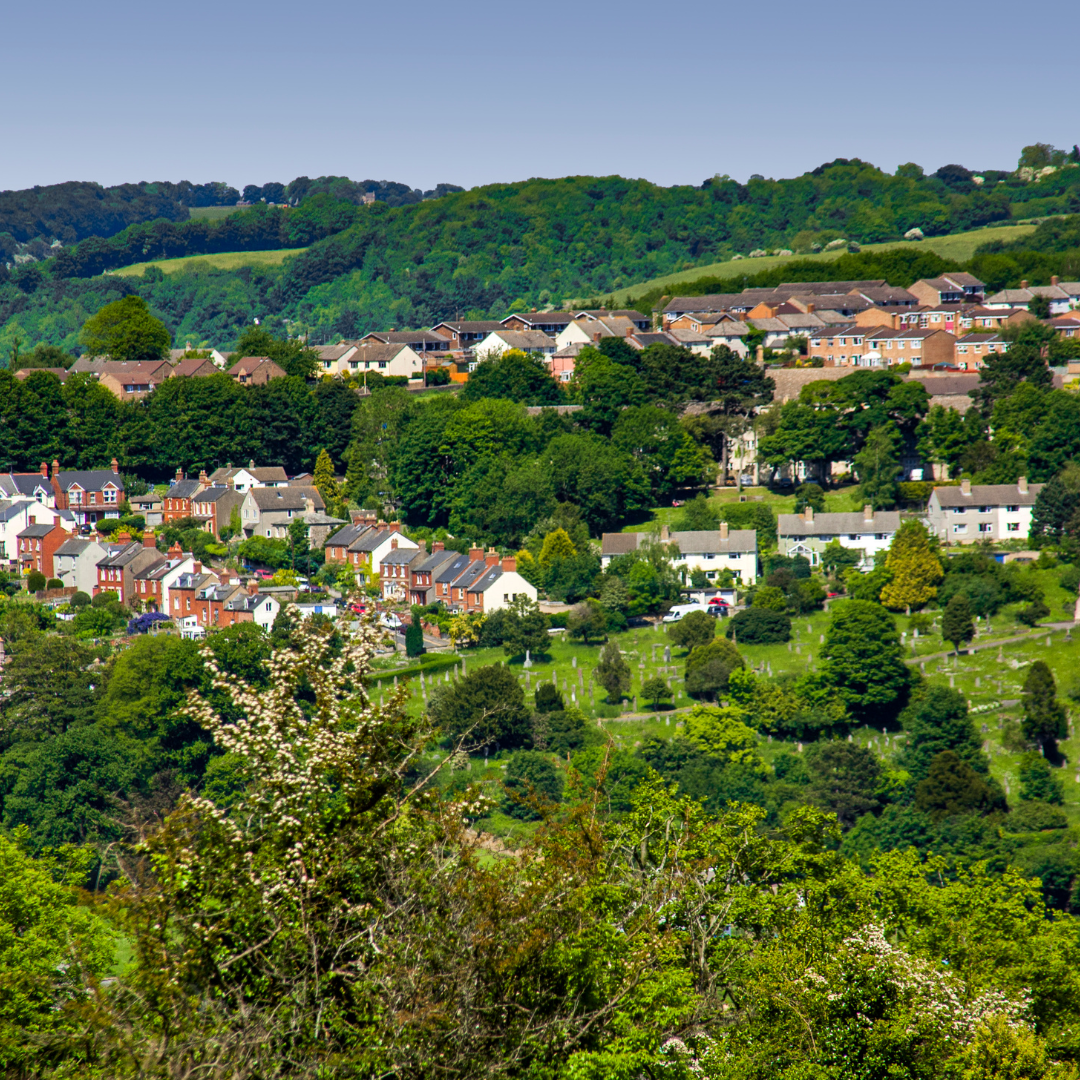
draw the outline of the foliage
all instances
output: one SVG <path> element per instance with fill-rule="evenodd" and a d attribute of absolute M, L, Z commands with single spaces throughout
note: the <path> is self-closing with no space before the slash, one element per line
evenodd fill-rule
<path fill-rule="evenodd" d="M 462 393 L 462 401 L 477 401 L 484 398 L 499 398 L 531 405 L 557 405 L 565 402 L 561 386 L 552 379 L 541 357 L 536 354 L 528 354 L 516 349 L 507 349 L 491 357 L 484 358 L 471 373 Z"/>
<path fill-rule="evenodd" d="M 691 649 L 686 661 L 686 690 L 689 695 L 713 700 L 727 688 L 729 677 L 733 671 L 744 666 L 744 660 L 733 643 L 725 638 L 713 638 L 707 643 Z"/>
<path fill-rule="evenodd" d="M 918 783 L 915 790 L 915 803 L 918 809 L 927 813 L 933 821 L 968 813 L 985 813 L 1004 802 L 995 789 L 966 762 L 950 749 L 935 755 L 930 761 L 925 779 Z"/>
<path fill-rule="evenodd" d="M 951 643 L 956 652 L 974 637 L 975 629 L 968 597 L 961 591 L 952 596 L 946 605 L 942 619 L 942 639 Z"/>
<path fill-rule="evenodd" d="M 604 688 L 609 703 L 619 703 L 630 691 L 630 666 L 623 657 L 616 641 L 611 639 L 601 650 L 599 660 L 593 670 L 593 678 Z"/>
<path fill-rule="evenodd" d="M 704 610 L 688 612 L 677 622 L 668 627 L 667 635 L 672 642 L 690 653 L 696 648 L 712 641 L 716 633 L 716 620 Z"/>
<path fill-rule="evenodd" d="M 924 687 L 901 715 L 900 720 L 908 737 L 899 762 L 916 782 L 926 777 L 932 760 L 941 752 L 950 751 L 984 777 L 988 774 L 988 762 L 981 748 L 981 741 L 969 716 L 967 703 L 960 692 L 937 684 Z"/>
<path fill-rule="evenodd" d="M 834 689 L 853 711 L 865 714 L 872 710 L 892 706 L 902 698 L 909 686 L 909 673 L 903 661 L 899 635 L 892 617 L 880 606 L 863 600 L 851 600 L 833 605 L 822 651 L 821 675 L 825 683 Z"/>
<path fill-rule="evenodd" d="M 1021 790 L 1020 795 L 1022 800 L 1035 800 L 1054 805 L 1062 805 L 1064 801 L 1063 785 L 1043 756 L 1033 753 L 1024 754 L 1020 767 Z"/>
<path fill-rule="evenodd" d="M 108 356 L 114 361 L 140 361 L 161 359 L 171 344 L 171 336 L 163 323 L 152 315 L 145 301 L 137 296 L 128 296 L 103 307 L 84 324 L 80 337 L 81 344 L 93 356 Z"/>
<path fill-rule="evenodd" d="M 642 682 L 641 691 L 641 696 L 643 700 L 652 702 L 654 711 L 658 709 L 661 701 L 671 699 L 672 692 L 667 683 L 662 677 L 654 676 Z"/>
<path fill-rule="evenodd" d="M 734 641 L 747 645 L 784 643 L 791 639 L 791 619 L 785 612 L 772 610 L 761 607 L 752 607 L 738 613 L 727 621 L 725 636 Z"/>
<path fill-rule="evenodd" d="M 928 531 L 919 521 L 910 520 L 902 523 L 889 548 L 886 564 L 893 578 L 881 591 L 881 603 L 892 610 L 903 609 L 910 614 L 912 609 L 921 607 L 937 595 L 937 586 L 945 575 Z"/>
<path fill-rule="evenodd" d="M 410 658 L 423 655 L 426 651 L 424 641 L 419 611 L 414 611 L 405 634 L 405 646 L 406 656 Z"/>
<path fill-rule="evenodd" d="M 858 499 L 863 504 L 871 506 L 875 509 L 890 509 L 895 506 L 899 496 L 899 479 L 901 468 L 898 452 L 899 434 L 894 426 L 881 426 L 870 431 L 863 447 L 854 459 L 854 468 L 859 481 Z"/>
<path fill-rule="evenodd" d="M 589 599 L 576 604 L 568 613 L 566 626 L 568 633 L 573 637 L 580 637 L 587 646 L 590 636 L 597 638 L 605 637 L 609 624 L 609 612 L 600 601 Z"/>
<path fill-rule="evenodd" d="M 443 731 L 452 739 L 478 748 L 497 744 L 511 749 L 529 744 L 529 714 L 524 702 L 524 693 L 515 677 L 505 665 L 496 664 L 475 669 L 448 685 L 438 685 L 429 697 L 428 710 Z"/>
<path fill-rule="evenodd" d="M 541 816 L 540 811 L 544 803 L 558 802 L 562 798 L 563 778 L 547 756 L 537 751 L 522 750 L 511 757 L 506 770 L 504 810 L 511 816 L 524 820 L 536 820 Z"/>
<path fill-rule="evenodd" d="M 1022 703 L 1024 712 L 1023 731 L 1026 738 L 1041 745 L 1048 757 L 1057 754 L 1057 741 L 1067 735 L 1066 710 L 1056 696 L 1056 686 L 1053 675 L 1045 661 L 1037 660 L 1031 666 L 1023 686 Z"/>
<path fill-rule="evenodd" d="M 882 768 L 871 750 L 841 740 L 816 743 L 807 753 L 807 767 L 811 780 L 808 795 L 815 804 L 836 815 L 839 823 L 849 829 L 861 815 L 875 811 L 881 805 L 877 795 Z"/>

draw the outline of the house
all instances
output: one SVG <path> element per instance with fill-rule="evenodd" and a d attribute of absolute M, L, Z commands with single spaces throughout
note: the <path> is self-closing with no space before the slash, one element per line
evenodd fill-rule
<path fill-rule="evenodd" d="M 673 546 L 672 565 L 686 575 L 699 569 L 711 580 L 729 570 L 742 585 L 752 585 L 758 578 L 758 563 L 756 530 L 730 530 L 727 522 L 722 522 L 718 530 L 671 532 L 665 527 L 660 532 L 659 542 Z M 605 569 L 614 558 L 637 550 L 649 537 L 644 533 L 604 533 L 602 539 L 601 564 Z"/>
<path fill-rule="evenodd" d="M 92 470 L 68 471 L 62 470 L 58 461 L 53 460 L 51 472 L 47 463 L 42 462 L 38 473 L 18 474 L 11 473 L 0 477 L 0 496 L 11 498 L 25 497 L 60 511 L 70 511 L 75 525 L 94 525 L 103 518 L 119 518 L 119 507 L 124 495 L 123 481 L 119 474 L 119 465 L 114 457 L 109 470 Z"/>
<path fill-rule="evenodd" d="M 446 337 L 450 343 L 450 351 L 461 351 L 471 349 L 491 333 L 504 329 L 502 323 L 494 320 L 448 320 L 431 327 L 432 332 Z"/>
<path fill-rule="evenodd" d="M 954 350 L 954 365 L 964 371 L 974 371 L 984 367 L 987 356 L 1007 352 L 1010 343 L 999 333 L 987 332 L 983 333 L 967 333 L 956 340 Z"/>
<path fill-rule="evenodd" d="M 662 312 L 663 325 L 665 329 L 673 322 L 689 314 L 718 313 L 726 313 L 733 310 L 733 305 L 738 305 L 740 294 L 707 294 L 702 296 L 688 297 L 673 297 L 664 308 Z"/>
<path fill-rule="evenodd" d="M 515 349 L 527 353 L 538 353 L 545 357 L 552 357 L 558 348 L 556 341 L 545 332 L 537 330 L 501 330 L 490 334 L 475 347 L 475 355 L 480 360 L 494 357 L 509 349 Z"/>
<path fill-rule="evenodd" d="M 576 368 L 576 361 L 579 354 L 586 346 L 580 343 L 575 343 L 556 350 L 546 361 L 552 378 L 559 382 L 569 382 L 573 375 Z"/>
<path fill-rule="evenodd" d="M 614 337 L 627 338 L 638 330 L 637 326 L 630 318 L 620 317 L 597 318 L 588 316 L 583 316 L 575 319 L 564 327 L 555 338 L 557 349 L 572 344 L 590 344 L 598 342 L 603 338 Z"/>
<path fill-rule="evenodd" d="M 407 343 L 384 343 L 374 339 L 365 339 L 355 353 L 348 357 L 346 362 L 348 374 L 356 378 L 361 378 L 368 372 L 375 372 L 385 376 L 419 379 L 423 376 L 424 362 L 422 355 Z"/>
<path fill-rule="evenodd" d="M 718 342 L 708 336 L 708 335 L 685 329 L 670 329 L 664 334 L 676 346 L 685 348 L 698 355 L 708 355 Z M 648 337 L 653 338 L 657 335 L 649 334 Z M 637 339 L 627 339 L 633 342 Z"/>
<path fill-rule="evenodd" d="M 457 605 L 463 606 L 465 599 L 463 587 L 455 594 L 453 584 L 462 577 L 476 558 L 482 559 L 483 553 L 482 549 L 473 549 L 469 554 L 452 553 L 454 557 L 450 560 L 441 564 L 433 573 L 435 589 L 434 601 L 441 603 L 448 608 Z"/>
<path fill-rule="evenodd" d="M 318 348 L 318 360 L 320 371 L 325 375 L 339 375 L 348 371 L 347 361 L 357 352 L 359 345 L 355 342 L 343 342 L 337 345 L 326 345 Z"/>
<path fill-rule="evenodd" d="M 245 357 L 235 363 L 228 369 L 227 374 L 240 384 L 253 386 L 264 385 L 273 379 L 287 376 L 287 372 L 268 357 Z"/>
<path fill-rule="evenodd" d="M 435 578 L 453 561 L 460 556 L 458 552 L 445 550 L 443 542 L 433 542 L 431 554 L 410 564 L 410 586 L 409 603 L 424 606 L 435 601 Z"/>
<path fill-rule="evenodd" d="M 97 563 L 97 581 L 92 592 L 95 596 L 103 592 L 114 592 L 121 603 L 127 603 L 136 597 L 135 575 L 150 567 L 166 561 L 164 556 L 156 550 L 154 534 L 146 532 L 141 541 L 133 541 L 128 533 L 121 531 L 116 542 L 106 545 L 106 556 Z"/>
<path fill-rule="evenodd" d="M 178 468 L 175 477 L 163 498 L 163 524 L 194 517 L 193 498 L 204 489 L 210 483 L 204 470 L 198 480 L 186 479 L 182 470 Z"/>
<path fill-rule="evenodd" d="M 189 357 L 178 360 L 172 367 L 168 377 L 183 377 L 188 378 L 205 377 L 221 373 L 221 368 L 210 358 Z"/>
<path fill-rule="evenodd" d="M 23 368 L 15 371 L 13 376 L 20 381 L 25 381 L 32 373 L 43 371 L 53 375 L 63 384 L 71 373 L 68 369 L 62 368 L 35 368 L 29 369 Z"/>
<path fill-rule="evenodd" d="M 1042 286 L 1030 286 L 1026 280 L 1021 281 L 1019 289 L 1007 289 L 999 291 L 985 300 L 985 307 L 995 309 L 1014 307 L 1027 308 L 1037 295 L 1048 299 L 1051 316 L 1066 314 L 1080 304 L 1080 282 L 1068 282 L 1062 283 L 1056 275 L 1052 275 L 1050 285 Z"/>
<path fill-rule="evenodd" d="M 257 591 L 257 585 L 253 584 L 247 592 L 234 590 L 228 597 L 221 602 L 221 626 L 230 625 L 236 622 L 250 621 L 261 627 L 265 632 L 269 633 L 277 616 L 281 609 L 282 602 L 271 594 Z"/>
<path fill-rule="evenodd" d="M 540 333 L 552 338 L 556 337 L 576 317 L 575 313 L 558 311 L 534 312 L 515 313 L 501 320 L 501 326 L 506 331 L 529 332 Z"/>
<path fill-rule="evenodd" d="M 355 568 L 358 573 L 365 575 L 380 575 L 383 558 L 396 549 L 418 551 L 420 546 L 416 542 L 401 534 L 401 522 L 380 522 L 375 525 L 349 525 L 335 533 L 325 541 L 326 562 L 346 562 Z"/>
<path fill-rule="evenodd" d="M 816 515 L 811 507 L 807 507 L 803 514 L 779 514 L 778 519 L 778 548 L 781 555 L 788 556 L 802 555 L 809 559 L 812 566 L 820 565 L 822 551 L 835 540 L 843 547 L 861 552 L 860 569 L 867 570 L 871 568 L 877 552 L 887 550 L 900 526 L 900 513 L 890 511 L 875 511 L 868 505 L 860 512 L 835 512 Z"/>
<path fill-rule="evenodd" d="M 927 516 L 931 530 L 945 543 L 968 543 L 1028 538 L 1034 506 L 1043 484 L 1028 484 L 1026 477 L 1021 477 L 1016 484 L 974 485 L 964 479 L 959 486 L 934 487 L 928 503 Z"/>
<path fill-rule="evenodd" d="M 445 335 L 429 330 L 371 332 L 358 341 L 361 349 L 366 345 L 392 345 L 407 346 L 414 352 L 421 354 L 432 352 L 439 353 L 451 351 L 450 341 Z"/>
<path fill-rule="evenodd" d="M 71 532 L 75 524 L 69 515 L 38 501 L 25 498 L 0 501 L 0 568 L 16 573 L 19 568 L 19 535 L 31 525 L 57 524 Z"/>
<path fill-rule="evenodd" d="M 240 506 L 240 520 L 245 537 L 257 535 L 275 539 L 287 538 L 289 525 L 296 519 L 308 514 L 325 510 L 323 499 L 316 488 L 282 487 L 255 487 L 247 491 Z"/>
<path fill-rule="evenodd" d="M 56 577 L 54 570 L 54 553 L 66 541 L 71 538 L 71 533 L 64 529 L 57 519 L 39 523 L 36 519 L 36 515 L 30 514 L 29 523 L 17 536 L 18 559 L 20 572 L 25 575 L 35 570 L 45 575 L 48 580 Z"/>
<path fill-rule="evenodd" d="M 1074 315 L 1060 316 L 1048 320 L 1045 324 L 1056 331 L 1059 337 L 1072 338 L 1080 336 L 1080 313 Z"/>
<path fill-rule="evenodd" d="M 143 495 L 129 496 L 128 501 L 132 513 L 143 517 L 146 527 L 152 528 L 163 524 L 164 506 L 164 499 L 153 490 Z"/>
<path fill-rule="evenodd" d="M 201 595 L 210 586 L 220 583 L 217 575 L 205 571 L 200 561 L 193 561 L 189 568 L 175 578 L 169 590 L 168 608 L 165 612 L 183 631 L 206 627 L 209 623 L 209 605 L 206 595 Z"/>
<path fill-rule="evenodd" d="M 384 600 L 393 601 L 400 601 L 409 598 L 412 579 L 412 565 L 418 565 L 427 558 L 426 548 L 420 546 L 413 548 L 399 546 L 397 538 L 391 540 L 391 550 L 381 558 L 380 581 L 381 593 Z"/>
<path fill-rule="evenodd" d="M 496 550 L 486 552 L 480 574 L 465 586 L 465 610 L 470 613 L 489 614 L 494 611 L 509 607 L 521 597 L 536 603 L 538 591 L 517 572 L 516 559 L 512 556 L 501 558 Z"/>
<path fill-rule="evenodd" d="M 901 363 L 909 363 L 914 367 L 930 367 L 940 364 L 953 364 L 956 338 L 945 330 L 924 329 L 891 330 L 877 327 L 867 333 L 868 347 L 864 354 L 862 366 L 890 366 Z"/>
<path fill-rule="evenodd" d="M 195 348 L 189 341 L 183 349 L 170 349 L 168 353 L 168 360 L 175 370 L 176 366 L 186 360 L 201 359 L 209 359 L 219 371 L 224 370 L 228 365 L 228 359 L 234 354 L 227 352 L 222 352 L 214 348 Z M 199 354 L 208 354 L 204 357 L 200 357 Z"/>
<path fill-rule="evenodd" d="M 97 372 L 98 382 L 122 401 L 138 400 L 147 396 L 158 386 L 171 376 L 172 369 L 166 361 L 138 361 L 124 362 L 106 361 Z"/>
<path fill-rule="evenodd" d="M 73 588 L 88 595 L 92 595 L 98 582 L 97 564 L 109 554 L 106 548 L 96 540 L 72 537 L 66 540 L 53 552 L 53 576 L 62 581 L 65 587 Z"/>
<path fill-rule="evenodd" d="M 240 511 L 245 495 L 229 485 L 202 487 L 191 500 L 193 516 L 200 521 L 202 527 L 219 539 L 221 530 L 229 526 L 234 513 L 240 521 Z"/>
<path fill-rule="evenodd" d="M 930 306 L 948 303 L 982 302 L 985 287 L 984 283 L 969 273 L 951 273 L 936 278 L 919 280 L 909 287 L 908 292 L 916 297 L 920 304 Z"/>
<path fill-rule="evenodd" d="M 221 486 L 232 487 L 241 493 L 256 487 L 271 487 L 286 486 L 289 482 L 285 470 L 281 467 L 256 467 L 252 459 L 246 467 L 234 467 L 229 463 L 223 468 L 216 469 L 208 478 L 209 486 Z"/>
<path fill-rule="evenodd" d="M 652 323 L 651 317 L 635 309 L 583 309 L 575 313 L 575 319 L 588 318 L 606 318 L 627 319 L 634 323 L 637 330 L 644 332 L 650 330 Z"/>

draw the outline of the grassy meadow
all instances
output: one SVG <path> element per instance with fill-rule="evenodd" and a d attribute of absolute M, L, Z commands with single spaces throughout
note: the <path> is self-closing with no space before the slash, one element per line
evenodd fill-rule
<path fill-rule="evenodd" d="M 233 270 L 243 266 L 272 266 L 279 265 L 287 258 L 302 252 L 307 249 L 302 248 L 244 252 L 227 252 L 137 263 L 114 271 L 117 276 L 142 276 L 148 267 L 158 267 L 166 274 L 196 272 L 200 269 L 207 268 L 226 270 Z"/>

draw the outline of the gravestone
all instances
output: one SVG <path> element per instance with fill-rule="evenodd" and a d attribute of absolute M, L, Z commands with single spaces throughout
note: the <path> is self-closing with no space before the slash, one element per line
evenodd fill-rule
<path fill-rule="evenodd" d="M 664 660 L 666 664 L 670 664 L 671 660 L 671 649 L 670 645 L 665 645 L 664 650 Z"/>
<path fill-rule="evenodd" d="M 531 658 L 531 654 L 529 649 L 527 649 L 524 664 L 523 666 L 526 668 L 531 668 L 532 664 Z"/>
<path fill-rule="evenodd" d="M 574 655 L 571 662 L 574 669 L 577 669 L 578 665 L 577 661 L 577 657 L 578 656 Z"/>

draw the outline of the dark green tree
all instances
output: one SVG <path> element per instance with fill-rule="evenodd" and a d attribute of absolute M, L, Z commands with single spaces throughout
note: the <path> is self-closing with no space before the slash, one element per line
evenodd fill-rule
<path fill-rule="evenodd" d="M 948 600 L 942 618 L 942 638 L 953 645 L 955 654 L 959 652 L 960 647 L 973 639 L 975 631 L 969 600 L 964 593 L 958 592 Z"/>
<path fill-rule="evenodd" d="M 1062 805 L 1064 801 L 1063 784 L 1043 756 L 1036 753 L 1029 753 L 1024 755 L 1020 763 L 1019 776 L 1021 783 L 1020 797 L 1024 800 L 1035 800 L 1055 805 Z"/>
<path fill-rule="evenodd" d="M 915 803 L 917 808 L 931 817 L 934 821 L 971 813 L 987 813 L 1004 802 L 992 786 L 955 752 L 948 750 L 939 753 L 931 759 L 926 778 L 917 785 L 915 791 Z"/>
<path fill-rule="evenodd" d="M 910 682 L 909 672 L 903 661 L 900 639 L 893 619 L 881 605 L 861 600 L 851 600 L 834 605 L 822 652 L 823 662 L 821 669 L 823 679 L 853 711 L 866 715 L 881 707 L 891 706 L 905 694 Z"/>
<path fill-rule="evenodd" d="M 813 803 L 836 815 L 841 827 L 850 829 L 862 815 L 876 811 L 881 805 L 877 792 L 881 774 L 881 766 L 873 752 L 856 744 L 842 741 L 830 741 L 812 745 L 807 754 L 806 765 L 811 780 L 807 795 Z"/>
<path fill-rule="evenodd" d="M 713 700 L 726 690 L 731 672 L 746 665 L 735 644 L 724 638 L 712 638 L 708 643 L 695 647 L 689 654 L 686 661 L 686 691 L 690 696 Z"/>
<path fill-rule="evenodd" d="M 590 637 L 597 639 L 601 638 L 606 634 L 609 623 L 609 613 L 600 602 L 590 598 L 575 605 L 567 614 L 567 631 L 573 637 L 580 637 L 587 646 Z"/>
<path fill-rule="evenodd" d="M 739 612 L 727 621 L 725 637 L 745 645 L 776 644 L 789 641 L 791 637 L 791 618 L 786 612 L 751 607 Z"/>
<path fill-rule="evenodd" d="M 424 644 L 423 634 L 419 611 L 413 611 L 410 623 L 406 630 L 405 639 L 406 657 L 416 657 L 424 654 L 426 650 Z"/>
<path fill-rule="evenodd" d="M 705 611 L 692 611 L 677 622 L 668 627 L 667 635 L 673 643 L 683 648 L 689 653 L 699 646 L 705 645 L 712 641 L 716 633 L 716 620 Z"/>
<path fill-rule="evenodd" d="M 1007 351 L 990 354 L 980 372 L 980 384 L 972 396 L 983 415 L 989 417 L 996 402 L 1009 396 L 1023 381 L 1049 390 L 1052 385 L 1052 374 L 1043 353 L 1047 345 L 1047 328 L 1037 322 L 1023 323 L 1017 330 L 1010 332 L 1011 340 Z"/>
<path fill-rule="evenodd" d="M 303 341 L 286 337 L 278 338 L 263 326 L 248 325 L 237 339 L 233 349 L 236 358 L 251 356 L 266 356 L 284 369 L 288 375 L 306 379 L 315 376 L 319 367 L 319 355 L 316 349 L 308 347 Z"/>
<path fill-rule="evenodd" d="M 654 711 L 658 710 L 661 701 L 671 699 L 672 692 L 665 680 L 657 675 L 648 679 L 642 684 L 641 693 L 644 700 L 652 702 Z"/>
<path fill-rule="evenodd" d="M 601 651 L 599 661 L 593 671 L 593 678 L 605 689 L 608 702 L 615 704 L 620 703 L 630 690 L 631 678 L 629 665 L 623 657 L 617 643 L 613 640 L 607 643 Z"/>
<path fill-rule="evenodd" d="M 447 735 L 454 739 L 464 738 L 469 746 L 480 748 L 495 743 L 504 748 L 528 746 L 531 741 L 529 710 L 525 707 L 524 693 L 517 679 L 504 664 L 493 664 L 470 671 L 465 677 L 438 688 L 429 699 L 429 711 Z"/>
<path fill-rule="evenodd" d="M 535 708 L 538 713 L 562 712 L 565 707 L 563 698 L 554 682 L 546 682 L 538 685 L 534 695 Z"/>
<path fill-rule="evenodd" d="M 1041 745 L 1047 758 L 1057 757 L 1057 741 L 1067 735 L 1067 720 L 1065 706 L 1056 698 L 1056 684 L 1052 673 L 1045 661 L 1039 660 L 1032 664 L 1023 687 L 1022 700 L 1024 715 L 1022 726 L 1025 737 L 1034 743 Z"/>
<path fill-rule="evenodd" d="M 932 684 L 925 687 L 919 696 L 905 709 L 900 718 L 908 737 L 899 762 L 917 782 L 926 778 L 932 760 L 943 751 L 952 751 L 963 761 L 984 776 L 988 774 L 989 766 L 974 725 L 970 718 L 966 700 L 958 691 L 938 684 Z"/>
<path fill-rule="evenodd" d="M 52 634 L 36 635 L 23 642 L 12 645 L 11 638 L 5 633 L 9 655 L 3 673 L 4 694 L 0 698 L 3 740 L 21 741 L 42 739 L 57 735 L 75 726 L 92 722 L 96 702 L 105 673 L 95 675 L 91 666 L 95 654 L 76 639 Z"/>
<path fill-rule="evenodd" d="M 1056 540 L 1062 536 L 1066 525 L 1080 507 L 1080 492 L 1067 485 L 1059 474 L 1051 478 L 1042 488 L 1037 495 L 1033 512 L 1030 534 L 1033 539 L 1045 539 Z"/>
<path fill-rule="evenodd" d="M 139 295 L 130 295 L 102 307 L 84 323 L 80 336 L 80 342 L 89 354 L 96 356 L 108 355 L 113 361 L 142 361 L 162 359 L 171 345 L 171 335 L 163 323 L 152 315 L 145 301 Z"/>
<path fill-rule="evenodd" d="M 546 652 L 549 644 L 548 626 L 550 621 L 539 609 L 536 603 L 523 596 L 519 596 L 505 611 L 502 633 L 504 651 L 508 657 L 524 656 L 527 651 L 533 654 L 541 654 Z"/>
<path fill-rule="evenodd" d="M 507 765 L 505 782 L 506 796 L 502 807 L 508 815 L 523 820 L 537 820 L 540 816 L 540 810 L 544 804 L 561 801 L 563 786 L 563 776 L 546 755 L 537 751 L 523 750 L 514 754 Z"/>
<path fill-rule="evenodd" d="M 862 449 L 854 458 L 855 471 L 859 480 L 858 501 L 864 505 L 869 504 L 875 509 L 890 509 L 895 506 L 898 498 L 901 469 L 899 454 L 900 437 L 895 425 L 889 424 L 872 429 L 867 436 Z"/>
<path fill-rule="evenodd" d="M 461 395 L 463 401 L 475 401 L 485 398 L 502 398 L 532 406 L 543 405 L 558 405 L 566 402 L 562 386 L 552 378 L 542 358 L 537 354 L 508 349 L 479 363 L 471 373 Z"/>

